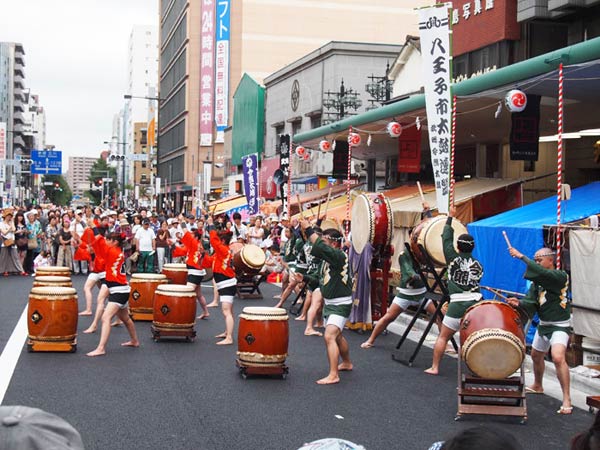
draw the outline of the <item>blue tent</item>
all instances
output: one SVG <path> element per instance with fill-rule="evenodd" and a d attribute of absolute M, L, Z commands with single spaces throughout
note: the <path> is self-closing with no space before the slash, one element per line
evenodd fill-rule
<path fill-rule="evenodd" d="M 544 246 L 543 237 L 543 225 L 556 225 L 556 195 L 549 198 L 485 219 L 469 224 L 467 228 L 470 234 L 474 237 L 476 245 L 474 256 L 482 263 L 484 270 L 484 276 L 482 280 L 482 285 L 517 292 L 526 292 L 526 282 L 523 278 L 525 267 L 524 263 L 510 256 L 501 231 L 506 231 L 512 246 L 531 259 L 536 250 Z M 595 182 L 573 190 L 571 199 L 562 203 L 563 218 L 561 223 L 566 223 L 580 220 L 600 212 L 600 182 Z M 491 297 L 483 292 L 486 297 Z"/>

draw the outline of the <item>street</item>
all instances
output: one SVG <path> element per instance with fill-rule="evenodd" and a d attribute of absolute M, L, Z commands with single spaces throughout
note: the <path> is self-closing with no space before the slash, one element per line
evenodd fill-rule
<path fill-rule="evenodd" d="M 235 365 L 237 345 L 224 347 L 216 345 L 213 336 L 223 331 L 224 324 L 220 309 L 215 308 L 208 319 L 196 324 L 198 338 L 192 343 L 174 340 L 155 343 L 151 338 L 150 322 L 137 322 L 136 326 L 142 345 L 139 349 L 120 347 L 128 336 L 123 326 L 112 329 L 106 357 L 88 358 L 85 353 L 95 348 L 100 334 L 87 335 L 80 332 L 92 321 L 90 317 L 79 318 L 78 349 L 76 353 L 28 353 L 24 346 L 2 405 L 23 405 L 40 408 L 63 417 L 81 433 L 86 449 L 274 449 L 278 450 L 297 449 L 304 443 L 328 437 L 342 438 L 362 445 L 367 449 L 427 449 L 434 442 L 450 436 L 462 429 L 481 424 L 498 427 L 515 435 L 525 449 L 565 449 L 573 435 L 591 426 L 593 415 L 576 408 L 571 416 L 556 415 L 559 401 L 543 395 L 527 396 L 529 419 L 526 426 L 511 418 L 471 416 L 456 423 L 456 360 L 443 358 L 440 377 L 433 377 L 422 373 L 431 361 L 431 350 L 424 347 L 412 368 L 391 360 L 391 353 L 398 339 L 395 334 L 382 335 L 370 351 L 359 348 L 365 336 L 346 330 L 344 334 L 349 342 L 355 371 L 342 373 L 339 385 L 317 386 L 314 381 L 327 374 L 323 338 L 303 336 L 304 324 L 290 319 L 289 372 L 287 379 L 259 377 L 243 379 Z M 32 277 L 9 277 L 1 280 L 2 298 L 0 313 L 0 348 L 4 349 L 26 305 Z M 244 306 L 272 306 L 280 289 L 272 285 L 262 284 L 265 300 L 235 300 L 236 329 L 238 315 Z M 83 303 L 82 287 L 86 277 L 76 276 L 72 278 L 79 293 L 80 310 Z M 204 288 L 208 302 L 212 297 L 212 289 Z"/>

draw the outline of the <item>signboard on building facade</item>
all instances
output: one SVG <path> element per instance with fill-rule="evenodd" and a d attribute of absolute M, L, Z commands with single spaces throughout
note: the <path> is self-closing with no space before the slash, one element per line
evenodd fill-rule
<path fill-rule="evenodd" d="M 202 0 L 201 9 L 201 31 L 200 86 L 200 146 L 212 146 L 214 114 L 214 55 L 215 33 L 215 9 L 213 0 Z"/>
<path fill-rule="evenodd" d="M 347 141 L 337 140 L 335 142 L 335 148 L 333 151 L 333 166 L 332 177 L 339 179 L 339 178 L 346 179 L 348 175 L 348 160 L 349 146 Z"/>
<path fill-rule="evenodd" d="M 243 170 L 244 190 L 248 205 L 249 214 L 253 215 L 259 213 L 259 193 L 258 186 L 259 188 L 258 165 L 258 154 L 254 153 L 246 156 L 243 159 Z"/>
<path fill-rule="evenodd" d="M 280 168 L 280 158 L 274 157 L 275 158 L 263 159 L 261 160 L 260 175 L 260 197 L 269 200 L 274 200 L 277 196 L 277 185 L 275 184 L 273 176 L 276 170 Z"/>
<path fill-rule="evenodd" d="M 432 166 L 436 188 L 436 196 L 438 211 L 443 214 L 448 214 L 450 181 L 451 131 L 451 123 L 452 101 L 450 80 L 451 74 L 451 58 L 449 16 L 449 4 L 444 4 L 419 10 L 419 24 L 425 92 L 425 98 Z"/>
<path fill-rule="evenodd" d="M 510 159 L 514 160 L 537 161 L 539 152 L 539 140 L 540 134 L 539 130 L 541 97 L 537 95 L 527 94 L 527 107 L 521 112 L 512 113 L 511 118 L 510 149 Z"/>
<path fill-rule="evenodd" d="M 421 169 L 421 131 L 415 126 L 408 126 L 407 124 L 403 124 L 403 130 L 401 135 L 398 139 L 399 148 L 397 168 L 398 172 L 405 173 L 420 173 Z"/>
<path fill-rule="evenodd" d="M 291 176 L 290 165 L 290 141 L 291 143 L 290 135 L 286 134 L 279 137 L 280 168 L 284 175 L 284 180 L 289 180 Z M 280 184 L 280 194 L 282 202 L 282 211 L 287 213 L 288 209 L 288 196 L 285 191 L 286 187 L 289 188 L 290 184 L 289 182 L 285 182 Z"/>
<path fill-rule="evenodd" d="M 215 120 L 217 133 L 215 143 L 224 143 L 224 131 L 227 126 L 228 120 L 229 77 L 230 37 L 230 14 L 231 0 L 217 0 L 216 5 L 216 24 L 215 33 L 216 37 L 215 70 Z"/>

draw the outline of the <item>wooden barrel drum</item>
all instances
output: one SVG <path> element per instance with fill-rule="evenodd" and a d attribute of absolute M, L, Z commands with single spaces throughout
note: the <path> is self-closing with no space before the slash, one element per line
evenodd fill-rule
<path fill-rule="evenodd" d="M 481 301 L 468 309 L 462 319 L 460 329 L 461 355 L 467 366 L 474 374 L 482 378 L 491 379 L 503 379 L 508 377 L 520 368 L 525 355 L 525 348 L 524 325 L 518 311 L 513 308 L 508 304 L 496 301 Z"/>
<path fill-rule="evenodd" d="M 263 307 L 245 307 L 239 317 L 238 340 L 238 362 L 239 366 L 253 367 L 253 373 L 273 374 L 273 369 L 282 369 L 287 358 L 289 335 L 287 310 L 281 308 Z"/>
<path fill-rule="evenodd" d="M 446 266 L 447 264 L 443 251 L 442 238 L 442 233 L 448 216 L 444 215 L 438 215 L 438 216 L 426 219 L 414 228 L 410 236 L 410 243 L 411 249 L 416 258 L 420 263 L 425 264 L 427 260 L 425 256 L 419 247 L 421 245 L 435 266 L 440 267 Z M 452 227 L 454 230 L 454 245 L 456 250 L 456 241 L 461 234 L 467 233 L 465 226 L 455 218 L 452 221 Z"/>
<path fill-rule="evenodd" d="M 70 277 L 58 276 L 36 276 L 33 283 L 33 287 L 51 286 L 60 287 L 72 287 L 72 282 Z"/>
<path fill-rule="evenodd" d="M 168 283 L 167 276 L 160 274 L 133 274 L 130 280 L 130 285 L 131 289 L 129 299 L 129 306 L 132 319 L 140 321 L 153 321 L 153 304 L 155 292 L 158 286 Z"/>
<path fill-rule="evenodd" d="M 167 263 L 163 265 L 162 274 L 168 278 L 170 283 L 174 284 L 185 285 L 187 284 L 187 276 L 188 272 L 186 264 L 171 263 Z"/>
<path fill-rule="evenodd" d="M 54 351 L 59 352 L 76 352 L 76 340 L 78 317 L 78 309 L 77 292 L 74 288 L 66 287 L 52 287 L 44 286 L 32 288 L 29 298 L 28 311 L 28 336 L 27 347 L 30 352 Z"/>
<path fill-rule="evenodd" d="M 165 336 L 174 336 L 185 337 L 188 341 L 192 341 L 196 337 L 196 333 L 194 329 L 196 313 L 196 293 L 195 288 L 191 285 L 163 284 L 157 287 L 154 298 L 152 333 L 155 341 Z"/>
<path fill-rule="evenodd" d="M 256 274 L 262 269 L 266 261 L 266 257 L 264 251 L 258 246 L 251 244 L 246 244 L 238 252 L 233 255 L 233 262 L 235 269 L 238 274 Z"/>
<path fill-rule="evenodd" d="M 47 266 L 43 267 L 38 267 L 35 272 L 36 277 L 39 276 L 56 276 L 71 277 L 71 271 L 68 267 L 60 266 Z"/>
<path fill-rule="evenodd" d="M 393 229 L 393 218 L 391 206 L 387 197 L 380 193 L 365 193 L 358 196 L 354 199 L 352 210 L 351 237 L 353 247 L 357 253 L 362 253 L 368 242 L 377 249 L 386 247 L 391 244 Z"/>

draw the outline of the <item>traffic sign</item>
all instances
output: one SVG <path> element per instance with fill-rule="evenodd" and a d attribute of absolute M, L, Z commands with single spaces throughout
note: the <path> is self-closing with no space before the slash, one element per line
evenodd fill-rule
<path fill-rule="evenodd" d="M 31 158 L 32 162 L 31 169 L 31 173 L 36 174 L 43 174 L 50 175 L 48 174 L 61 175 L 62 173 L 62 151 L 52 150 L 31 150 Z"/>
<path fill-rule="evenodd" d="M 0 166 L 4 165 L 9 166 L 17 166 L 19 163 L 19 161 L 15 159 L 0 159 Z"/>
<path fill-rule="evenodd" d="M 43 182 L 43 185 L 48 186 L 50 186 L 54 185 L 54 182 L 50 181 L 47 181 Z"/>
<path fill-rule="evenodd" d="M 132 154 L 127 156 L 127 159 L 131 161 L 148 161 L 148 154 Z"/>
<path fill-rule="evenodd" d="M 111 178 L 102 178 L 102 181 L 107 182 L 111 182 L 114 180 Z"/>

